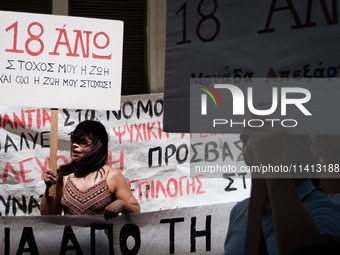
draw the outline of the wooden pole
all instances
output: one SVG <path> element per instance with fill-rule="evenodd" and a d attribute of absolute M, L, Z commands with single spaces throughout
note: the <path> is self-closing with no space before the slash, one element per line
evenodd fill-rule
<path fill-rule="evenodd" d="M 248 211 L 248 218 L 246 235 L 244 255 L 260 255 L 261 236 L 262 226 L 262 221 L 264 204 L 265 184 L 265 179 L 261 178 L 253 178 L 252 181 L 251 198 L 250 196 Z"/>
<path fill-rule="evenodd" d="M 56 175 L 57 171 L 57 153 L 58 133 L 58 109 L 52 108 L 51 111 L 51 121 L 50 140 L 50 155 L 49 166 Z M 52 185 L 49 189 L 49 195 L 51 196 L 55 196 L 56 190 L 56 185 Z"/>

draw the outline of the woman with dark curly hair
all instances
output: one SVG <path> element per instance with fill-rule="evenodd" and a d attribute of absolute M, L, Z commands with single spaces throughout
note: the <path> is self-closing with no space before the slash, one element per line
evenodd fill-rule
<path fill-rule="evenodd" d="M 59 167 L 57 175 L 53 173 L 51 169 L 46 170 L 44 177 L 46 189 L 41 202 L 40 209 L 42 215 L 60 215 L 63 211 L 65 215 L 103 215 L 107 218 L 115 217 L 120 214 L 139 213 L 141 208 L 133 195 L 126 180 L 119 170 L 112 168 L 107 164 L 108 154 L 108 135 L 105 128 L 100 122 L 94 121 L 85 121 L 79 123 L 71 135 L 71 152 L 72 160 L 69 164 Z M 56 196 L 49 196 L 49 187 L 56 183 Z"/>

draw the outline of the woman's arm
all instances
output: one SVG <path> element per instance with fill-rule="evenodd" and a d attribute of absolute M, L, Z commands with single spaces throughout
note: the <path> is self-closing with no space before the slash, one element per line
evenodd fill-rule
<path fill-rule="evenodd" d="M 40 206 L 40 211 L 41 215 L 59 215 L 61 212 L 61 205 L 60 203 L 62 194 L 63 184 L 63 176 L 59 175 L 59 177 L 53 173 L 52 169 L 47 169 L 45 173 L 44 174 L 44 179 L 46 186 L 45 192 L 42 199 Z M 50 196 L 49 193 L 49 188 L 54 184 L 56 184 L 56 192 L 55 196 Z"/>
<path fill-rule="evenodd" d="M 140 208 L 139 204 L 136 199 L 132 193 L 130 188 L 124 176 L 116 169 L 111 168 L 107 179 L 110 190 L 114 193 L 116 200 L 106 207 L 104 213 L 105 218 L 110 218 L 118 216 L 119 213 L 125 214 L 134 213 L 140 213 Z"/>
<path fill-rule="evenodd" d="M 318 228 L 310 215 L 304 207 L 299 197 L 294 183 L 292 179 L 266 179 L 267 190 L 272 211 L 273 221 L 277 244 L 280 254 L 289 254 L 301 248 L 308 247 L 315 245 L 326 244 L 328 240 L 322 236 Z"/>
<path fill-rule="evenodd" d="M 288 178 L 275 179 L 271 178 L 266 179 L 266 190 L 272 212 L 273 225 L 278 249 L 281 255 L 289 254 L 301 248 L 327 243 L 327 239 L 322 236 L 316 224 L 308 212 L 303 205 L 297 192 L 296 187 L 299 183 L 303 182 L 303 179 L 292 179 L 287 176 Z M 306 141 L 299 136 L 291 137 L 288 144 L 287 135 L 283 129 L 279 128 L 271 128 L 266 127 L 257 129 L 250 132 L 250 146 L 254 155 L 256 163 L 266 165 L 276 166 L 294 164 L 300 160 L 302 150 L 307 149 L 303 146 Z M 261 177 L 266 178 L 266 174 Z"/>

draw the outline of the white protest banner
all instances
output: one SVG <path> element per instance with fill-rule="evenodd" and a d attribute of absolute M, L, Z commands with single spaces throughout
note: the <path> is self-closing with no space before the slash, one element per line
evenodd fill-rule
<path fill-rule="evenodd" d="M 167 254 L 221 254 L 228 227 L 230 211 L 234 203 L 187 208 L 121 216 L 116 219 L 105 220 L 102 216 L 49 216 L 27 217 L 0 217 L 0 254 L 21 254 L 26 251 L 35 254 L 65 254 L 73 250 L 78 254 L 146 254 L 150 255 Z"/>
<path fill-rule="evenodd" d="M 254 78 L 266 78 L 278 80 L 321 78 L 326 79 L 340 77 L 338 44 L 340 37 L 339 32 L 339 7 L 336 1 L 322 1 L 260 0 L 256 1 L 248 0 L 231 1 L 219 0 L 206 0 L 194 1 L 181 0 L 177 1 L 167 1 L 167 25 L 164 104 L 165 102 L 164 127 L 167 132 L 192 132 L 189 117 L 190 109 L 190 79 L 202 79 L 205 84 L 224 83 L 229 83 L 230 79 L 250 81 Z M 338 119 L 336 115 L 319 125 L 308 125 L 306 130 L 332 133 L 329 128 L 333 127 L 333 119 Z M 333 91 L 326 91 L 328 100 L 337 101 Z M 315 96 L 323 99 L 324 94 L 320 93 Z M 323 115 L 328 116 L 329 112 L 325 110 Z"/>
<path fill-rule="evenodd" d="M 104 111 L 81 109 L 60 109 L 58 120 L 59 131 L 57 160 L 58 166 L 70 162 L 70 134 L 79 122 L 86 120 L 98 120 L 105 126 L 109 135 L 109 153 L 108 164 L 122 172 L 130 185 L 131 189 L 141 206 L 141 212 L 148 212 L 161 210 L 239 201 L 249 196 L 250 188 L 249 174 L 224 176 L 217 168 L 209 168 L 199 167 L 190 171 L 191 160 L 198 162 L 208 162 L 212 164 L 223 162 L 224 166 L 244 166 L 241 150 L 241 142 L 238 135 L 196 134 L 202 139 L 196 144 L 190 144 L 191 135 L 186 133 L 168 133 L 163 131 L 163 94 L 123 96 L 120 111 Z M 49 109 L 41 108 L 9 107 L 2 106 L 0 112 L 0 216 L 29 216 L 40 215 L 39 205 L 45 186 L 42 177 L 48 166 L 50 122 L 51 118 Z M 197 150 L 198 154 L 190 153 L 191 147 Z"/>
<path fill-rule="evenodd" d="M 47 15 L 0 11 L 0 21 L 1 25 L 0 34 L 0 77 L 1 105 L 57 108 L 96 109 L 103 110 L 118 109 L 120 104 L 123 36 L 123 22 L 114 20 L 93 19 L 76 17 Z"/>

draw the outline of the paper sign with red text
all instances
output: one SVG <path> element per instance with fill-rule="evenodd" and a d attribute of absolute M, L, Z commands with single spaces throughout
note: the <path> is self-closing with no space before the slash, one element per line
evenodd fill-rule
<path fill-rule="evenodd" d="M 36 14 L 0 11 L 0 21 L 1 25 L 0 34 L 0 90 L 2 97 L 0 102 L 4 105 L 56 108 L 86 108 L 102 110 L 111 110 L 118 109 L 120 104 L 123 36 L 123 21 Z"/>

